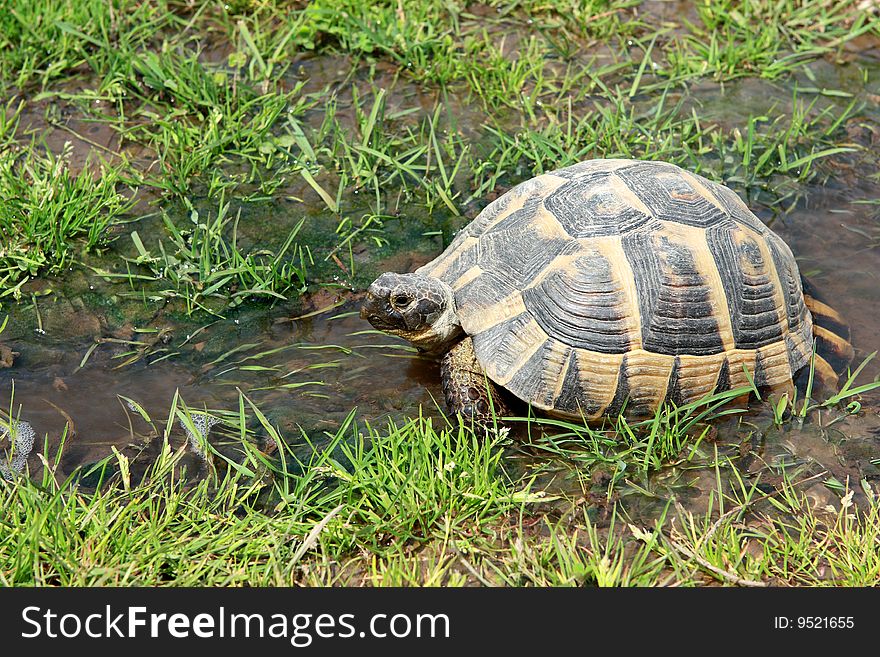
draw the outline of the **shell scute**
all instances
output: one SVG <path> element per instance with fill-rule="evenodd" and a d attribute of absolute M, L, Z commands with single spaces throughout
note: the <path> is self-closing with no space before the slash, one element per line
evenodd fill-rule
<path fill-rule="evenodd" d="M 704 228 L 727 218 L 728 213 L 725 207 L 693 176 L 672 165 L 644 162 L 617 170 L 615 175 L 621 178 L 650 211 L 654 217 L 663 220 Z"/>
<path fill-rule="evenodd" d="M 565 183 L 544 199 L 544 205 L 556 218 L 568 234 L 575 238 L 600 237 L 611 235 L 619 235 L 638 228 L 648 223 L 652 219 L 650 215 L 633 204 L 626 189 L 621 186 L 614 186 L 613 172 L 601 171 L 586 173 Z"/>
<path fill-rule="evenodd" d="M 527 287 L 522 293 L 524 305 L 547 334 L 573 347 L 607 353 L 624 353 L 632 349 L 631 323 L 629 317 L 629 302 L 624 284 L 617 276 L 610 262 L 602 253 L 592 250 L 571 257 L 558 264 L 535 285 Z"/>

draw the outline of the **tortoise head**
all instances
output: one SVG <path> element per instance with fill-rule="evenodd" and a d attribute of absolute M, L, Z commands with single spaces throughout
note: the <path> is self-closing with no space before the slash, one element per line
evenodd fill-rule
<path fill-rule="evenodd" d="M 378 277 L 368 289 L 360 314 L 361 318 L 368 320 L 375 328 L 405 338 L 421 351 L 434 355 L 444 354 L 463 333 L 457 317 L 453 290 L 450 286 L 436 278 L 417 273 L 400 274 L 386 273 Z"/>

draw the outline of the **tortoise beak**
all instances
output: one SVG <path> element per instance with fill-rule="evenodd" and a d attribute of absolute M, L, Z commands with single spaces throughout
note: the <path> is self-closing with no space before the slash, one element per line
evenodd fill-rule
<path fill-rule="evenodd" d="M 369 320 L 370 314 L 370 310 L 366 301 L 361 307 L 359 315 L 362 320 Z"/>
<path fill-rule="evenodd" d="M 392 309 L 387 298 L 378 297 L 369 291 L 360 310 L 360 318 L 368 321 L 377 329 L 384 330 L 392 327 L 387 320 L 392 313 Z"/>

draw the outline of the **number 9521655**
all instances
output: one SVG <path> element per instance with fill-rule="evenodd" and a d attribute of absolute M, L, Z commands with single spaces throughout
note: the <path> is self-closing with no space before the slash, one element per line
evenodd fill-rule
<path fill-rule="evenodd" d="M 829 617 L 819 616 L 807 616 L 796 618 L 796 626 L 800 629 L 849 629 L 854 627 L 854 618 L 850 616 Z"/>

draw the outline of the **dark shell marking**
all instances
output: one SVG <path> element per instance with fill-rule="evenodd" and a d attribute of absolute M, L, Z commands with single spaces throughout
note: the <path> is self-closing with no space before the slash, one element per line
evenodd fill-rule
<path fill-rule="evenodd" d="M 711 302 L 709 281 L 697 266 L 692 245 L 674 240 L 661 229 L 656 231 L 634 233 L 623 239 L 624 252 L 632 265 L 640 312 L 644 348 L 650 352 L 674 355 L 685 353 L 700 355 L 716 354 L 724 350 L 724 343 Z"/>
<path fill-rule="evenodd" d="M 813 343 L 811 315 L 804 302 L 797 265 L 787 246 L 755 217 L 733 191 L 670 164 L 621 160 L 592 160 L 531 179 L 491 203 L 439 257 L 419 270 L 452 285 L 462 327 L 473 339 L 475 356 L 490 378 L 520 398 L 556 415 L 593 418 L 625 409 L 636 414 L 650 413 L 665 401 L 682 404 L 712 392 L 744 386 L 752 375 L 759 384 L 774 387 L 790 386 L 793 373 L 808 363 Z"/>
<path fill-rule="evenodd" d="M 633 206 L 621 188 L 617 189 L 611 184 L 611 177 L 615 174 L 606 172 L 594 172 L 571 180 L 544 199 L 544 205 L 556 218 L 568 234 L 576 238 L 590 238 L 621 234 L 645 225 L 651 218 L 648 214 Z"/>
<path fill-rule="evenodd" d="M 729 222 L 709 227 L 706 234 L 709 249 L 718 268 L 732 317 L 736 317 L 740 321 L 732 323 L 733 335 L 736 347 L 742 349 L 755 349 L 779 341 L 787 330 L 797 330 L 803 309 L 798 310 L 787 326 L 780 322 L 780 310 L 777 304 L 779 287 L 774 277 L 781 263 L 774 258 L 771 262 L 759 243 L 764 239 Z M 785 296 L 787 308 L 789 298 Z"/>
<path fill-rule="evenodd" d="M 522 290 L 522 296 L 525 307 L 549 336 L 556 338 L 565 344 L 579 348 L 609 353 L 625 353 L 632 348 L 628 329 L 626 297 L 622 282 L 615 278 L 610 262 L 600 253 L 596 252 L 578 257 L 565 267 L 552 270 L 535 285 Z"/>
<path fill-rule="evenodd" d="M 697 227 L 705 228 L 727 218 L 728 213 L 701 183 L 698 178 L 687 173 L 673 165 L 644 162 L 614 171 L 640 199 L 656 218 Z"/>

